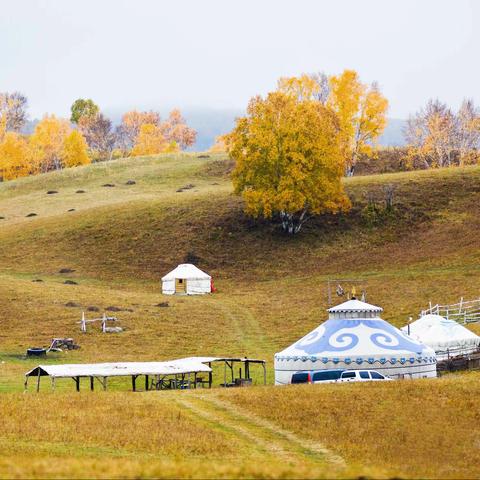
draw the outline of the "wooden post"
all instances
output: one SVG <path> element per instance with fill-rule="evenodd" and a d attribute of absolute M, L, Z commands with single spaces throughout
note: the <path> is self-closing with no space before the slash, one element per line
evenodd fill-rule
<path fill-rule="evenodd" d="M 263 365 L 264 375 L 264 385 L 268 384 L 267 383 L 266 376 L 266 366 L 264 361 L 262 364 Z"/>
<path fill-rule="evenodd" d="M 80 377 L 78 376 L 76 377 L 74 377 L 74 378 L 76 385 L 76 391 L 79 392 L 80 390 Z"/>
<path fill-rule="evenodd" d="M 28 380 L 29 378 L 26 374 L 25 378 L 24 387 L 24 391 L 27 391 L 28 385 Z"/>
<path fill-rule="evenodd" d="M 39 392 L 40 386 L 40 380 L 41 376 L 40 374 L 41 370 L 39 366 L 38 370 L 37 381 L 37 387 L 36 391 Z"/>
<path fill-rule="evenodd" d="M 90 390 L 93 391 L 94 391 L 94 378 L 92 375 L 90 378 Z"/>
<path fill-rule="evenodd" d="M 145 375 L 145 391 L 148 391 L 149 389 L 149 376 L 147 375 Z"/>
<path fill-rule="evenodd" d="M 56 390 L 55 389 L 55 377 L 51 377 L 51 383 L 52 391 Z"/>
<path fill-rule="evenodd" d="M 194 372 L 194 387 L 196 390 L 197 386 L 197 372 Z"/>
<path fill-rule="evenodd" d="M 136 389 L 136 375 L 132 375 L 132 389 L 135 393 Z"/>
<path fill-rule="evenodd" d="M 209 388 L 212 388 L 213 376 L 213 374 L 211 370 L 209 373 Z M 208 363 L 210 364 L 208 364 L 211 369 L 211 362 Z"/>
<path fill-rule="evenodd" d="M 224 366 L 224 387 L 226 387 L 227 386 L 226 377 L 227 362 L 225 359 Z"/>

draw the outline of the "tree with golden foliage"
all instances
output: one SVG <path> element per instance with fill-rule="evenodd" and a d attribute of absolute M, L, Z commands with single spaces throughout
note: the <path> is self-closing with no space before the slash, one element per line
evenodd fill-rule
<path fill-rule="evenodd" d="M 122 121 L 117 130 L 118 138 L 117 142 L 120 148 L 124 153 L 125 155 L 132 149 L 135 144 L 142 125 L 149 124 L 154 125 L 158 127 L 160 123 L 160 116 L 158 112 L 152 111 L 145 111 L 143 112 L 135 110 L 127 112 L 122 116 Z"/>
<path fill-rule="evenodd" d="M 349 176 L 353 175 L 356 163 L 361 154 L 372 155 L 374 143 L 385 129 L 387 122 L 386 115 L 388 108 L 388 101 L 381 93 L 378 87 L 375 83 L 370 86 L 361 82 L 357 73 L 353 70 L 346 70 L 340 75 L 330 77 L 330 91 L 327 101 L 328 106 L 336 113 L 339 121 L 343 154 L 346 161 L 346 171 Z"/>
<path fill-rule="evenodd" d="M 165 138 L 160 128 L 156 124 L 142 124 L 141 126 L 133 148 L 131 152 L 131 156 L 150 155 L 158 154 L 167 151 L 170 145 Z"/>
<path fill-rule="evenodd" d="M 281 77 L 277 83 L 277 89 L 282 92 L 296 97 L 300 100 L 305 100 L 310 99 L 319 101 L 324 105 L 330 93 L 328 76 L 323 73 L 318 73 L 316 74 L 303 74 L 299 77 Z"/>
<path fill-rule="evenodd" d="M 29 175 L 32 171 L 31 154 L 28 144 L 22 136 L 13 132 L 6 132 L 0 144 L 0 176 L 3 181 L 25 176 Z"/>
<path fill-rule="evenodd" d="M 335 114 L 316 100 L 306 99 L 278 91 L 269 94 L 265 99 L 259 96 L 252 98 L 248 106 L 247 116 L 237 119 L 236 126 L 228 137 L 229 154 L 237 162 L 232 176 L 235 192 L 242 195 L 245 202 L 245 210 L 248 215 L 267 218 L 278 217 L 284 231 L 290 234 L 297 234 L 311 215 L 349 210 L 351 204 L 345 194 L 341 180 L 344 172 L 344 161 L 339 141 L 339 130 Z"/>
<path fill-rule="evenodd" d="M 56 170 L 62 168 L 62 157 L 65 138 L 70 134 L 71 130 L 70 124 L 67 120 L 55 117 L 55 115 L 46 115 L 36 126 L 34 132 L 30 138 L 30 144 L 33 156 L 34 170 L 44 172 L 52 170 Z"/>
<path fill-rule="evenodd" d="M 170 112 L 168 119 L 160 124 L 160 128 L 167 141 L 171 143 L 174 142 L 182 150 L 195 144 L 197 132 L 193 128 L 188 127 L 185 120 L 178 109 L 175 109 Z"/>
<path fill-rule="evenodd" d="M 222 135 L 215 137 L 215 141 L 213 145 L 209 148 L 209 152 L 214 153 L 223 153 L 227 152 L 227 148 L 226 141 L 228 135 Z"/>
<path fill-rule="evenodd" d="M 78 130 L 74 130 L 64 138 L 63 147 L 61 154 L 62 164 L 63 167 L 72 167 L 89 164 L 91 160 L 88 155 L 88 146 L 84 137 Z"/>
<path fill-rule="evenodd" d="M 345 159 L 346 171 L 347 175 L 353 175 L 356 162 L 361 154 L 374 155 L 374 144 L 385 128 L 387 120 L 386 115 L 388 107 L 388 102 L 375 83 L 369 86 L 360 82 L 358 75 L 354 70 L 345 70 L 341 75 L 328 77 L 324 73 L 304 74 L 298 77 L 282 77 L 278 83 L 278 90 L 288 95 L 292 95 L 300 100 L 316 100 L 322 104 L 327 105 L 336 113 L 340 128 L 340 137 L 343 155 Z"/>

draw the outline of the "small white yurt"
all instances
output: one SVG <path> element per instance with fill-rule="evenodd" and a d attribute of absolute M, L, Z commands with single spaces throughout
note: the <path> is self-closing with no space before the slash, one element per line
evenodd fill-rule
<path fill-rule="evenodd" d="M 380 318 L 381 308 L 358 300 L 352 299 L 328 310 L 330 318 L 304 337 L 274 356 L 275 381 L 277 385 L 291 383 L 291 377 L 295 372 L 340 369 L 371 369 L 393 378 L 405 378 L 436 377 L 436 357 L 433 349 L 409 337 L 399 329 Z"/>
<path fill-rule="evenodd" d="M 480 337 L 455 321 L 435 314 L 428 314 L 401 329 L 412 338 L 421 342 L 435 350 L 438 360 L 444 360 L 453 356 L 470 354 L 480 348 Z"/>
<path fill-rule="evenodd" d="M 201 270 L 193 264 L 181 264 L 162 278 L 162 293 L 171 295 L 176 294 L 193 295 L 210 293 L 212 288 L 211 285 L 211 276 Z"/>

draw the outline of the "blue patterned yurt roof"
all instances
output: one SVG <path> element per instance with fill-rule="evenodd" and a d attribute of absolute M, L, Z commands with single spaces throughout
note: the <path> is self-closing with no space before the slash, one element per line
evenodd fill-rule
<path fill-rule="evenodd" d="M 399 329 L 379 317 L 380 307 L 352 299 L 328 310 L 331 318 L 290 346 L 275 355 L 276 359 L 314 358 L 335 359 L 349 358 L 362 359 L 379 359 L 416 358 L 435 357 L 433 350 L 419 341 L 411 338 Z"/>

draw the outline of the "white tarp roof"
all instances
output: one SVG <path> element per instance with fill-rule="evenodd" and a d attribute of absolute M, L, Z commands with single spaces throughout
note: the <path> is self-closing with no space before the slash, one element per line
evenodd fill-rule
<path fill-rule="evenodd" d="M 211 276 L 201 270 L 193 264 L 180 264 L 173 270 L 167 274 L 163 278 L 162 276 L 162 281 L 172 280 L 179 279 L 188 279 L 192 280 L 205 279 L 211 279 Z"/>
<path fill-rule="evenodd" d="M 455 321 L 447 319 L 439 315 L 432 314 L 428 314 L 410 324 L 410 337 L 416 339 L 429 346 L 438 352 L 449 349 L 456 350 L 473 350 L 480 345 L 480 337 Z M 408 333 L 408 326 L 404 326 L 401 331 Z"/>
<path fill-rule="evenodd" d="M 256 363 L 265 363 L 264 360 L 248 358 L 246 357 L 241 358 L 237 357 L 201 357 L 189 357 L 181 359 L 174 361 L 187 361 L 200 362 L 205 364 L 207 363 L 221 361 L 249 362 Z"/>
<path fill-rule="evenodd" d="M 40 375 L 48 375 L 52 377 L 78 377 L 92 376 L 103 377 L 118 376 L 141 375 L 168 375 L 183 374 L 199 372 L 211 372 L 211 368 L 199 361 L 192 359 L 181 359 L 167 362 L 130 362 L 108 363 L 80 364 L 46 365 L 40 365 L 25 374 L 27 376 L 31 376 L 38 375 L 38 369 L 40 369 Z"/>

